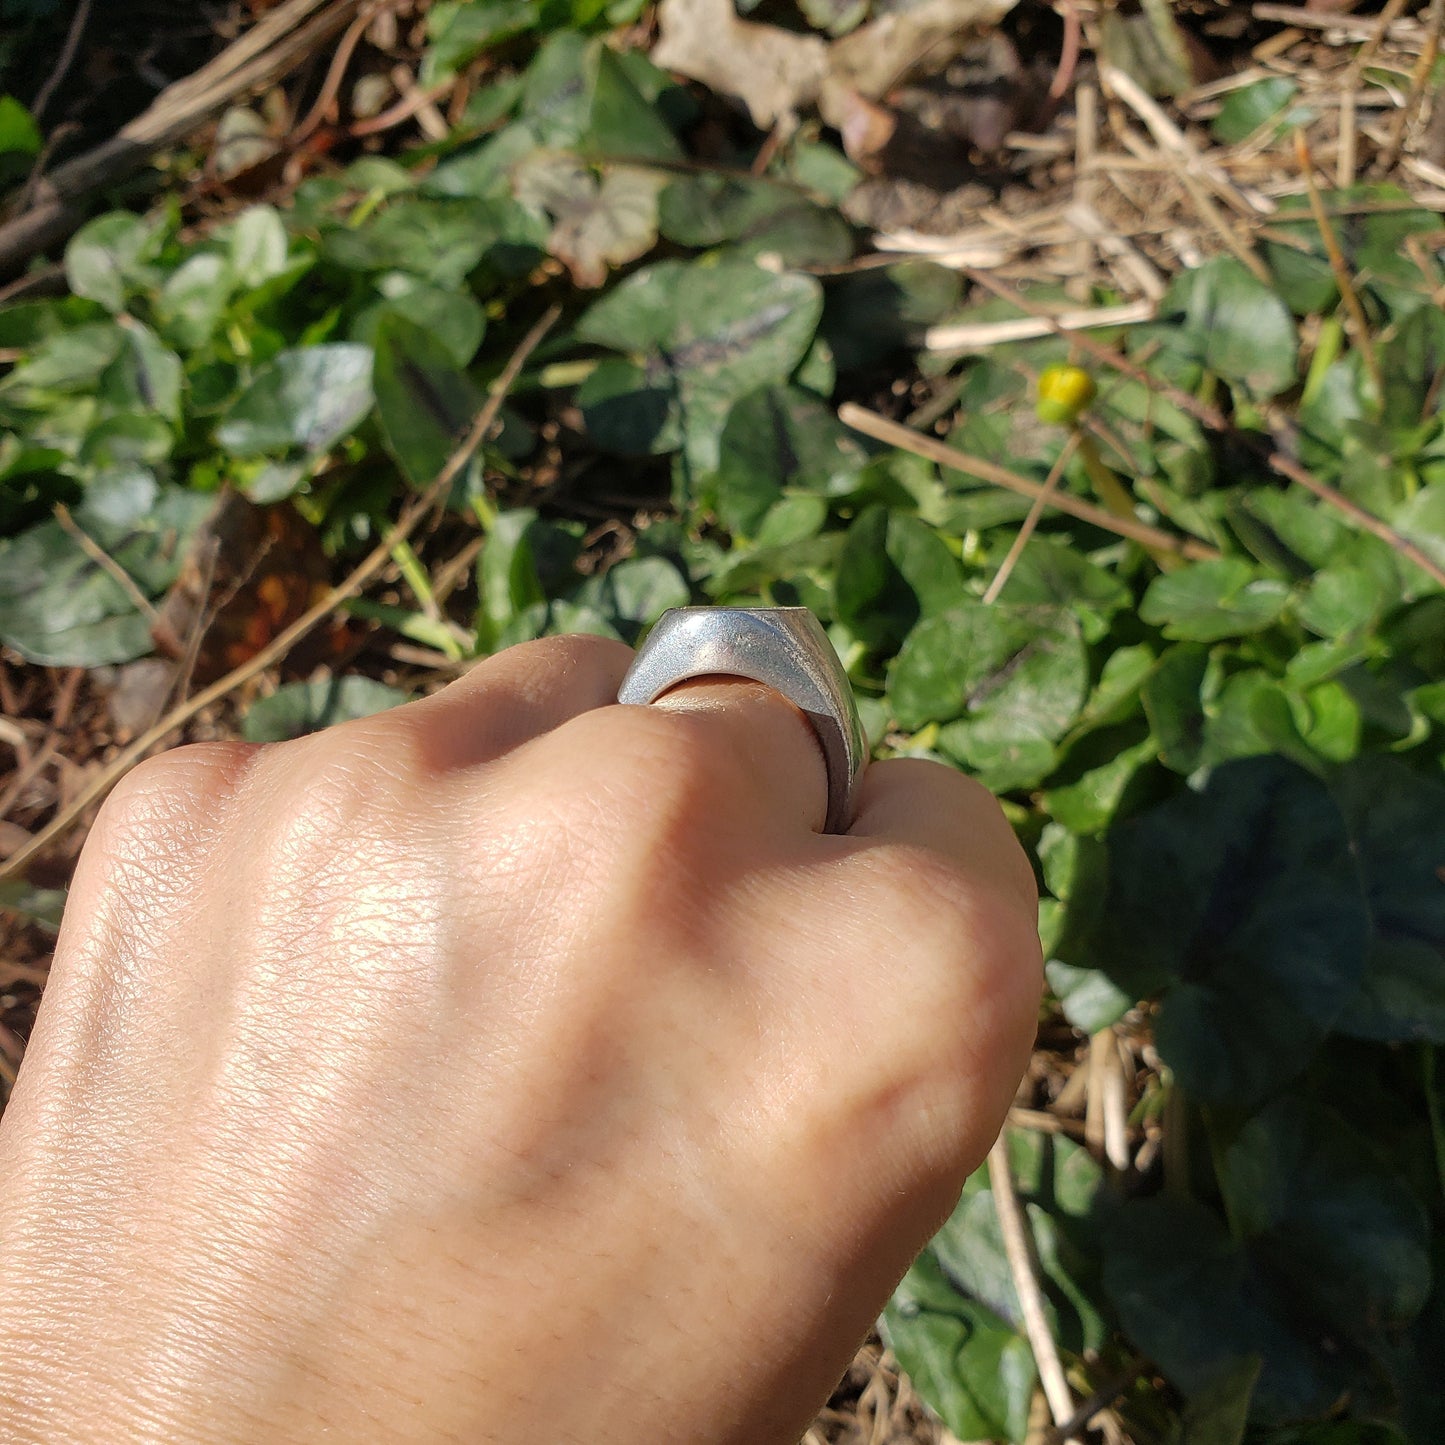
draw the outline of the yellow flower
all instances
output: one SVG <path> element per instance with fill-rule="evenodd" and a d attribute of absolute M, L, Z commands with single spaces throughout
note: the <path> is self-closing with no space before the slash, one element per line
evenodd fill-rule
<path fill-rule="evenodd" d="M 1097 389 L 1092 377 L 1082 368 L 1066 364 L 1048 366 L 1040 375 L 1037 390 L 1036 415 L 1045 423 L 1066 426 L 1072 426 L 1095 398 Z"/>

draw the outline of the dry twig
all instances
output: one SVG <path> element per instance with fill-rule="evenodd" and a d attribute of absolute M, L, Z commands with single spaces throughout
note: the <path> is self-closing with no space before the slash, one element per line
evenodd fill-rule
<path fill-rule="evenodd" d="M 45 178 L 35 205 L 0 229 L 0 273 L 17 267 L 35 253 L 62 239 L 84 219 L 90 195 L 102 188 L 116 185 L 142 168 L 153 153 L 185 138 L 201 123 L 253 89 L 276 80 L 346 26 L 362 0 L 290 0 L 271 11 L 211 63 L 163 91 L 143 114 L 127 124 L 104 143 L 56 168 Z"/>
<path fill-rule="evenodd" d="M 0 866 L 0 879 L 18 876 L 28 862 L 72 826 L 92 803 L 105 795 L 136 762 L 184 723 L 249 679 L 282 659 L 295 645 L 389 564 L 396 546 L 410 537 L 437 503 L 442 501 L 494 423 L 502 404 L 526 360 L 560 316 L 560 308 L 553 305 L 525 335 L 499 375 L 469 432 L 428 487 L 404 508 L 397 521 L 353 571 L 253 657 L 170 710 L 163 719 L 129 745 L 35 836 Z"/>
<path fill-rule="evenodd" d="M 1043 1297 L 1034 1270 L 1028 1225 L 1014 1188 L 1005 1135 L 1001 1134 L 988 1155 L 989 1178 L 1004 1246 L 1025 1329 L 1055 1425 L 1065 1425 L 1075 1414 L 1075 1402 L 1044 1312 Z"/>
<path fill-rule="evenodd" d="M 945 468 L 961 472 L 1036 500 L 1044 491 L 1044 487 L 998 465 L 970 455 L 853 403 L 845 403 L 837 413 L 843 424 L 886 443 L 928 459 Z M 1176 553 L 1194 560 L 1215 560 L 1221 555 L 1216 548 L 1191 538 L 1182 538 L 1143 523 L 1116 516 L 1066 492 L 1055 491 L 1048 499 L 1055 508 L 1109 532 L 1170 553 Z"/>

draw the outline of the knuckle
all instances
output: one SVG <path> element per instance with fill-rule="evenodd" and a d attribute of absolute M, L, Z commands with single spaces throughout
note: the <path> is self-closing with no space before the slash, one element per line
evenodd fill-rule
<path fill-rule="evenodd" d="M 113 845 L 156 846 L 175 836 L 194 840 L 214 826 L 221 805 L 237 790 L 242 776 L 257 750 L 253 745 L 210 743 L 177 748 L 141 762 L 121 779 L 103 806 L 94 829 Z"/>

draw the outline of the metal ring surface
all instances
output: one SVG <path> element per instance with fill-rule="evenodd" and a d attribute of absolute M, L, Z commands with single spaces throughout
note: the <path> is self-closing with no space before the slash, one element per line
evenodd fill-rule
<path fill-rule="evenodd" d="M 734 676 L 756 681 L 776 690 L 804 713 L 816 733 L 826 761 L 829 793 L 825 832 L 845 832 L 853 818 L 858 780 L 868 757 L 866 741 L 849 681 L 820 623 L 809 609 L 801 607 L 765 608 L 689 607 L 670 609 L 657 621 L 622 682 L 617 701 L 626 704 L 649 704 L 680 682 L 706 675 Z"/>

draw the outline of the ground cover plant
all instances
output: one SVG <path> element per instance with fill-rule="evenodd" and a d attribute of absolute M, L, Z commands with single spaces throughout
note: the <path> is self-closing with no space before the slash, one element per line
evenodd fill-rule
<path fill-rule="evenodd" d="M 1075 1431 L 1146 1445 L 1430 1445 L 1445 1437 L 1445 778 L 1445 317 L 1439 196 L 1393 165 L 1428 125 L 1440 7 L 1408 23 L 1414 69 L 1371 71 L 1404 6 L 1338 43 L 1353 86 L 1389 88 L 1409 124 L 1364 135 L 1378 164 L 1339 183 L 1311 154 L 1322 132 L 1308 76 L 1244 74 L 1215 93 L 1208 122 L 1231 167 L 1269 157 L 1290 179 L 1249 228 L 1204 209 L 1183 263 L 1130 240 L 1135 266 L 1071 277 L 1021 259 L 1053 244 L 1048 221 L 989 261 L 974 230 L 906 247 L 857 202 L 895 163 L 807 111 L 760 133 L 718 96 L 652 63 L 641 5 L 456 0 L 401 10 L 415 30 L 402 128 L 375 132 L 354 87 L 318 149 L 241 104 L 127 205 L 91 217 L 0 305 L 0 631 L 10 700 L 51 669 L 114 691 L 161 655 L 172 661 L 131 735 L 202 721 L 264 741 L 395 704 L 497 648 L 552 631 L 596 631 L 635 642 L 664 609 L 690 602 L 803 604 L 820 615 L 850 673 L 877 753 L 930 755 L 967 770 L 997 792 L 1038 867 L 1050 989 L 1036 1058 L 1005 1139 L 888 1306 L 884 1335 L 914 1386 L 958 1439 L 1024 1441 L 1083 1406 Z M 11 913 L 53 922 L 85 788 L 35 793 L 43 729 L 7 700 L 15 767 L 3 792 Z M 29 176 L 46 140 L 19 99 L 0 100 L 0 179 Z M 848 33 L 868 10 L 806 3 L 786 34 Z M 1138 304 L 1128 323 L 1073 331 L 1037 317 Z M 0 977 L 20 1019 L 44 974 L 23 961 Z M 1197 174 L 1248 201 L 1252 186 L 1196 149 Z M 450 89 L 451 111 L 419 136 L 409 124 Z M 1106 28 L 1097 36 L 1106 87 L 1122 59 Z M 484 441 L 462 446 L 491 395 Z M 1146 94 L 1139 131 L 1163 142 Z M 1021 1218 L 1032 1255 L 1008 1243 Z"/>

